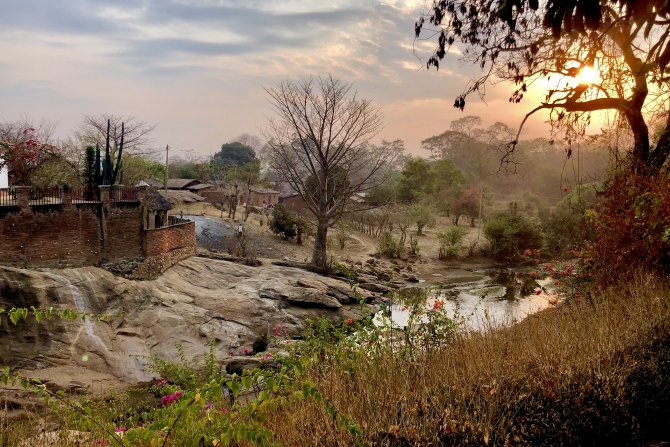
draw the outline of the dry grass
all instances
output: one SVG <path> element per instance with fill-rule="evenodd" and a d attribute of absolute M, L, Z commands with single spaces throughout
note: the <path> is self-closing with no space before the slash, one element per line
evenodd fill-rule
<path fill-rule="evenodd" d="M 646 277 L 627 287 L 602 292 L 590 303 L 562 307 L 534 316 L 511 328 L 483 335 L 472 334 L 439 351 L 421 355 L 414 359 L 388 354 L 372 358 L 350 352 L 339 356 L 311 371 L 312 378 L 322 392 L 341 411 L 362 427 L 364 445 L 531 445 L 586 444 L 607 445 L 607 434 L 619 445 L 637 442 L 640 417 L 652 425 L 654 414 L 644 414 L 644 408 L 634 408 L 640 401 L 638 377 L 658 379 L 657 360 L 659 344 L 667 351 L 670 328 L 670 292 L 666 286 Z M 287 446 L 318 445 L 351 446 L 354 441 L 346 431 L 336 426 L 320 404 L 309 403 L 288 407 L 270 417 L 268 424 L 277 435 L 277 440 Z M 667 377 L 661 386 L 667 387 Z"/>

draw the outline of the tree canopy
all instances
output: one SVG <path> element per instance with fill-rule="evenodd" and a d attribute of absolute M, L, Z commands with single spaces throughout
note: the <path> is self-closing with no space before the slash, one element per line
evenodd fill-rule
<path fill-rule="evenodd" d="M 664 164 L 670 153 L 670 116 L 667 106 L 669 81 L 666 68 L 670 58 L 670 15 L 667 2 L 658 0 L 548 0 L 541 11 L 539 0 L 435 0 L 429 14 L 419 18 L 415 26 L 416 36 L 420 38 L 426 23 L 438 27 L 436 50 L 427 62 L 428 67 L 439 67 L 439 61 L 444 59 L 450 46 L 457 44 L 464 47 L 464 59 L 481 67 L 483 75 L 472 80 L 455 100 L 455 107 L 463 110 L 468 96 L 473 93 L 484 94 L 485 86 L 491 81 L 502 79 L 515 84 L 509 99 L 512 103 L 522 102 L 530 84 L 539 78 L 558 79 L 556 86 L 547 90 L 545 99 L 527 114 L 520 127 L 532 113 L 542 110 L 548 111 L 555 129 L 561 131 L 569 143 L 582 134 L 594 111 L 611 111 L 620 114 L 628 124 L 633 135 L 632 160 L 636 170 L 655 171 Z M 651 148 L 647 123 L 650 117 L 661 115 L 665 124 L 655 148 Z M 511 162 L 519 136 L 517 132 L 503 158 L 503 162 Z"/>
<path fill-rule="evenodd" d="M 212 164 L 219 165 L 224 170 L 225 170 L 233 166 L 242 167 L 249 163 L 258 161 L 254 149 L 246 145 L 239 142 L 230 142 L 222 145 L 220 151 L 214 154 L 212 158 Z"/>

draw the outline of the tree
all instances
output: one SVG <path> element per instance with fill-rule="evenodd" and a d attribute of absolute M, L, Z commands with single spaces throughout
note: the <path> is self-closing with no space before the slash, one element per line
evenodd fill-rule
<path fill-rule="evenodd" d="M 407 203 L 411 203 L 431 193 L 433 189 L 433 177 L 430 165 L 428 161 L 421 158 L 409 158 L 402 171 L 398 186 L 398 199 L 403 202 Z"/>
<path fill-rule="evenodd" d="M 25 128 L 19 131 L 14 125 L 10 123 L 2 126 L 2 130 L 0 133 L 0 168 L 7 167 L 11 184 L 25 185 L 29 184 L 32 175 L 45 163 L 49 160 L 59 157 L 59 149 L 56 147 L 41 140 L 39 134 L 39 130 L 32 128 Z"/>
<path fill-rule="evenodd" d="M 254 149 L 246 145 L 238 142 L 229 143 L 223 144 L 220 151 L 214 154 L 212 158 L 212 163 L 216 168 L 224 171 L 233 166 L 242 167 L 249 163 L 258 161 Z"/>
<path fill-rule="evenodd" d="M 458 42 L 465 47 L 465 59 L 482 67 L 482 76 L 472 81 L 463 93 L 456 98 L 455 106 L 463 111 L 468 95 L 475 93 L 483 95 L 486 84 L 497 79 L 513 82 L 515 87 L 509 99 L 513 103 L 520 103 L 530 84 L 539 78 L 557 78 L 565 81 L 548 90 L 545 100 L 527 114 L 502 158 L 501 163 L 513 163 L 514 150 L 524 124 L 529 116 L 541 110 L 548 111 L 552 123 L 570 143 L 583 134 L 593 111 L 613 111 L 624 117 L 633 135 L 632 164 L 635 171 L 654 173 L 665 163 L 670 153 L 670 115 L 667 104 L 670 78 L 665 70 L 670 60 L 670 12 L 666 2 L 657 0 L 646 1 L 620 0 L 613 2 L 609 0 L 547 0 L 541 13 L 538 0 L 442 0 L 435 3 L 430 13 L 417 21 L 415 31 L 418 39 L 426 21 L 441 28 L 436 51 L 427 62 L 427 66 L 439 67 L 439 61 L 444 59 L 450 46 Z M 647 119 L 656 114 L 664 117 L 664 130 L 655 147 L 651 149 Z"/>
<path fill-rule="evenodd" d="M 123 148 L 128 154 L 135 155 L 149 155 L 157 152 L 150 147 L 150 133 L 154 130 L 156 126 L 139 120 L 132 116 L 122 116 L 111 114 L 100 114 L 98 115 L 84 115 L 84 121 L 80 129 L 77 133 L 78 138 L 82 144 L 80 146 L 92 145 L 93 146 L 98 145 L 104 148 L 104 143 L 106 139 L 109 120 L 109 128 L 110 154 L 113 160 L 115 158 L 123 140 Z"/>
<path fill-rule="evenodd" d="M 323 269 L 327 267 L 326 249 L 328 228 L 336 223 L 345 211 L 353 206 L 349 199 L 354 193 L 366 191 L 383 182 L 384 178 L 377 176 L 398 155 L 387 145 L 373 147 L 368 143 L 381 129 L 382 116 L 380 110 L 368 100 L 359 98 L 351 85 L 329 77 L 319 77 L 297 82 L 287 81 L 274 88 L 266 89 L 275 112 L 275 117 L 270 119 L 266 131 L 271 162 L 274 168 L 301 196 L 317 221 L 312 263 L 315 267 Z M 347 181 L 335 195 L 331 186 L 334 175 L 341 176 L 343 171 Z M 311 176 L 316 185 L 308 185 L 307 180 Z"/>
<path fill-rule="evenodd" d="M 163 163 L 144 156 L 135 156 L 127 154 L 123 158 L 123 174 L 125 184 L 132 186 L 143 180 L 153 180 L 160 181 L 162 183 L 165 177 L 165 167 Z"/>
<path fill-rule="evenodd" d="M 422 204 L 413 204 L 409 209 L 409 214 L 414 223 L 416 223 L 417 227 L 417 236 L 422 236 L 424 227 L 428 226 L 429 228 L 435 224 L 435 218 L 433 209 L 430 206 Z"/>

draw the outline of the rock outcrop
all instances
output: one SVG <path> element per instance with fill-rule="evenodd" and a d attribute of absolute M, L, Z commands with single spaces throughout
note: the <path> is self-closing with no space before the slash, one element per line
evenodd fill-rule
<path fill-rule="evenodd" d="M 346 282 L 294 268 L 278 266 L 253 267 L 219 260 L 194 257 L 181 262 L 153 281 L 134 281 L 118 277 L 103 269 L 91 267 L 59 270 L 27 270 L 0 266 L 0 307 L 71 308 L 82 312 L 109 315 L 105 322 L 54 320 L 38 324 L 31 318 L 15 327 L 5 319 L 0 327 L 0 359 L 4 365 L 19 366 L 30 373 L 68 388 L 75 382 L 91 387 L 105 387 L 115 382 L 136 383 L 151 379 L 154 375 L 145 368 L 151 355 L 174 361 L 179 361 L 177 345 L 182 345 L 187 358 L 202 358 L 213 342 L 220 358 L 265 346 L 277 324 L 290 334 L 297 335 L 304 329 L 306 319 L 324 316 L 343 319 L 360 317 L 359 296 L 353 293 Z M 357 291 L 367 300 L 370 292 Z"/>

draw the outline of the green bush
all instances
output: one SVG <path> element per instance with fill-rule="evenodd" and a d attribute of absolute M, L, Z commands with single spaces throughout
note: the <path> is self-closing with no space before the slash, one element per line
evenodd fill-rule
<path fill-rule="evenodd" d="M 459 227 L 453 227 L 445 231 L 438 233 L 437 236 L 440 243 L 438 258 L 443 259 L 451 258 L 456 256 L 464 249 L 464 240 L 468 232 L 465 228 Z"/>
<path fill-rule="evenodd" d="M 397 258 L 401 256 L 404 249 L 404 244 L 400 241 L 395 240 L 390 232 L 385 232 L 380 239 L 378 245 L 380 255 L 390 258 Z"/>
<path fill-rule="evenodd" d="M 288 210 L 283 205 L 275 205 L 272 212 L 272 217 L 270 221 L 270 228 L 273 233 L 280 235 L 286 240 L 292 239 L 294 237 L 298 234 L 298 230 L 299 222 L 296 216 Z"/>
<path fill-rule="evenodd" d="M 563 250 L 575 249 L 592 239 L 592 233 L 589 229 L 587 219 L 589 211 L 597 201 L 595 185 L 586 185 L 569 194 L 558 203 L 554 211 L 550 213 L 545 212 L 540 214 L 542 230 L 545 237 L 545 244 L 551 253 L 558 253 Z"/>
<path fill-rule="evenodd" d="M 537 225 L 518 211 L 516 203 L 511 203 L 508 210 L 495 214 L 487 223 L 484 229 L 485 235 L 491 246 L 491 250 L 493 255 L 499 258 L 513 258 L 519 255 L 520 251 L 530 248 L 539 248 L 542 243 L 542 237 Z"/>

